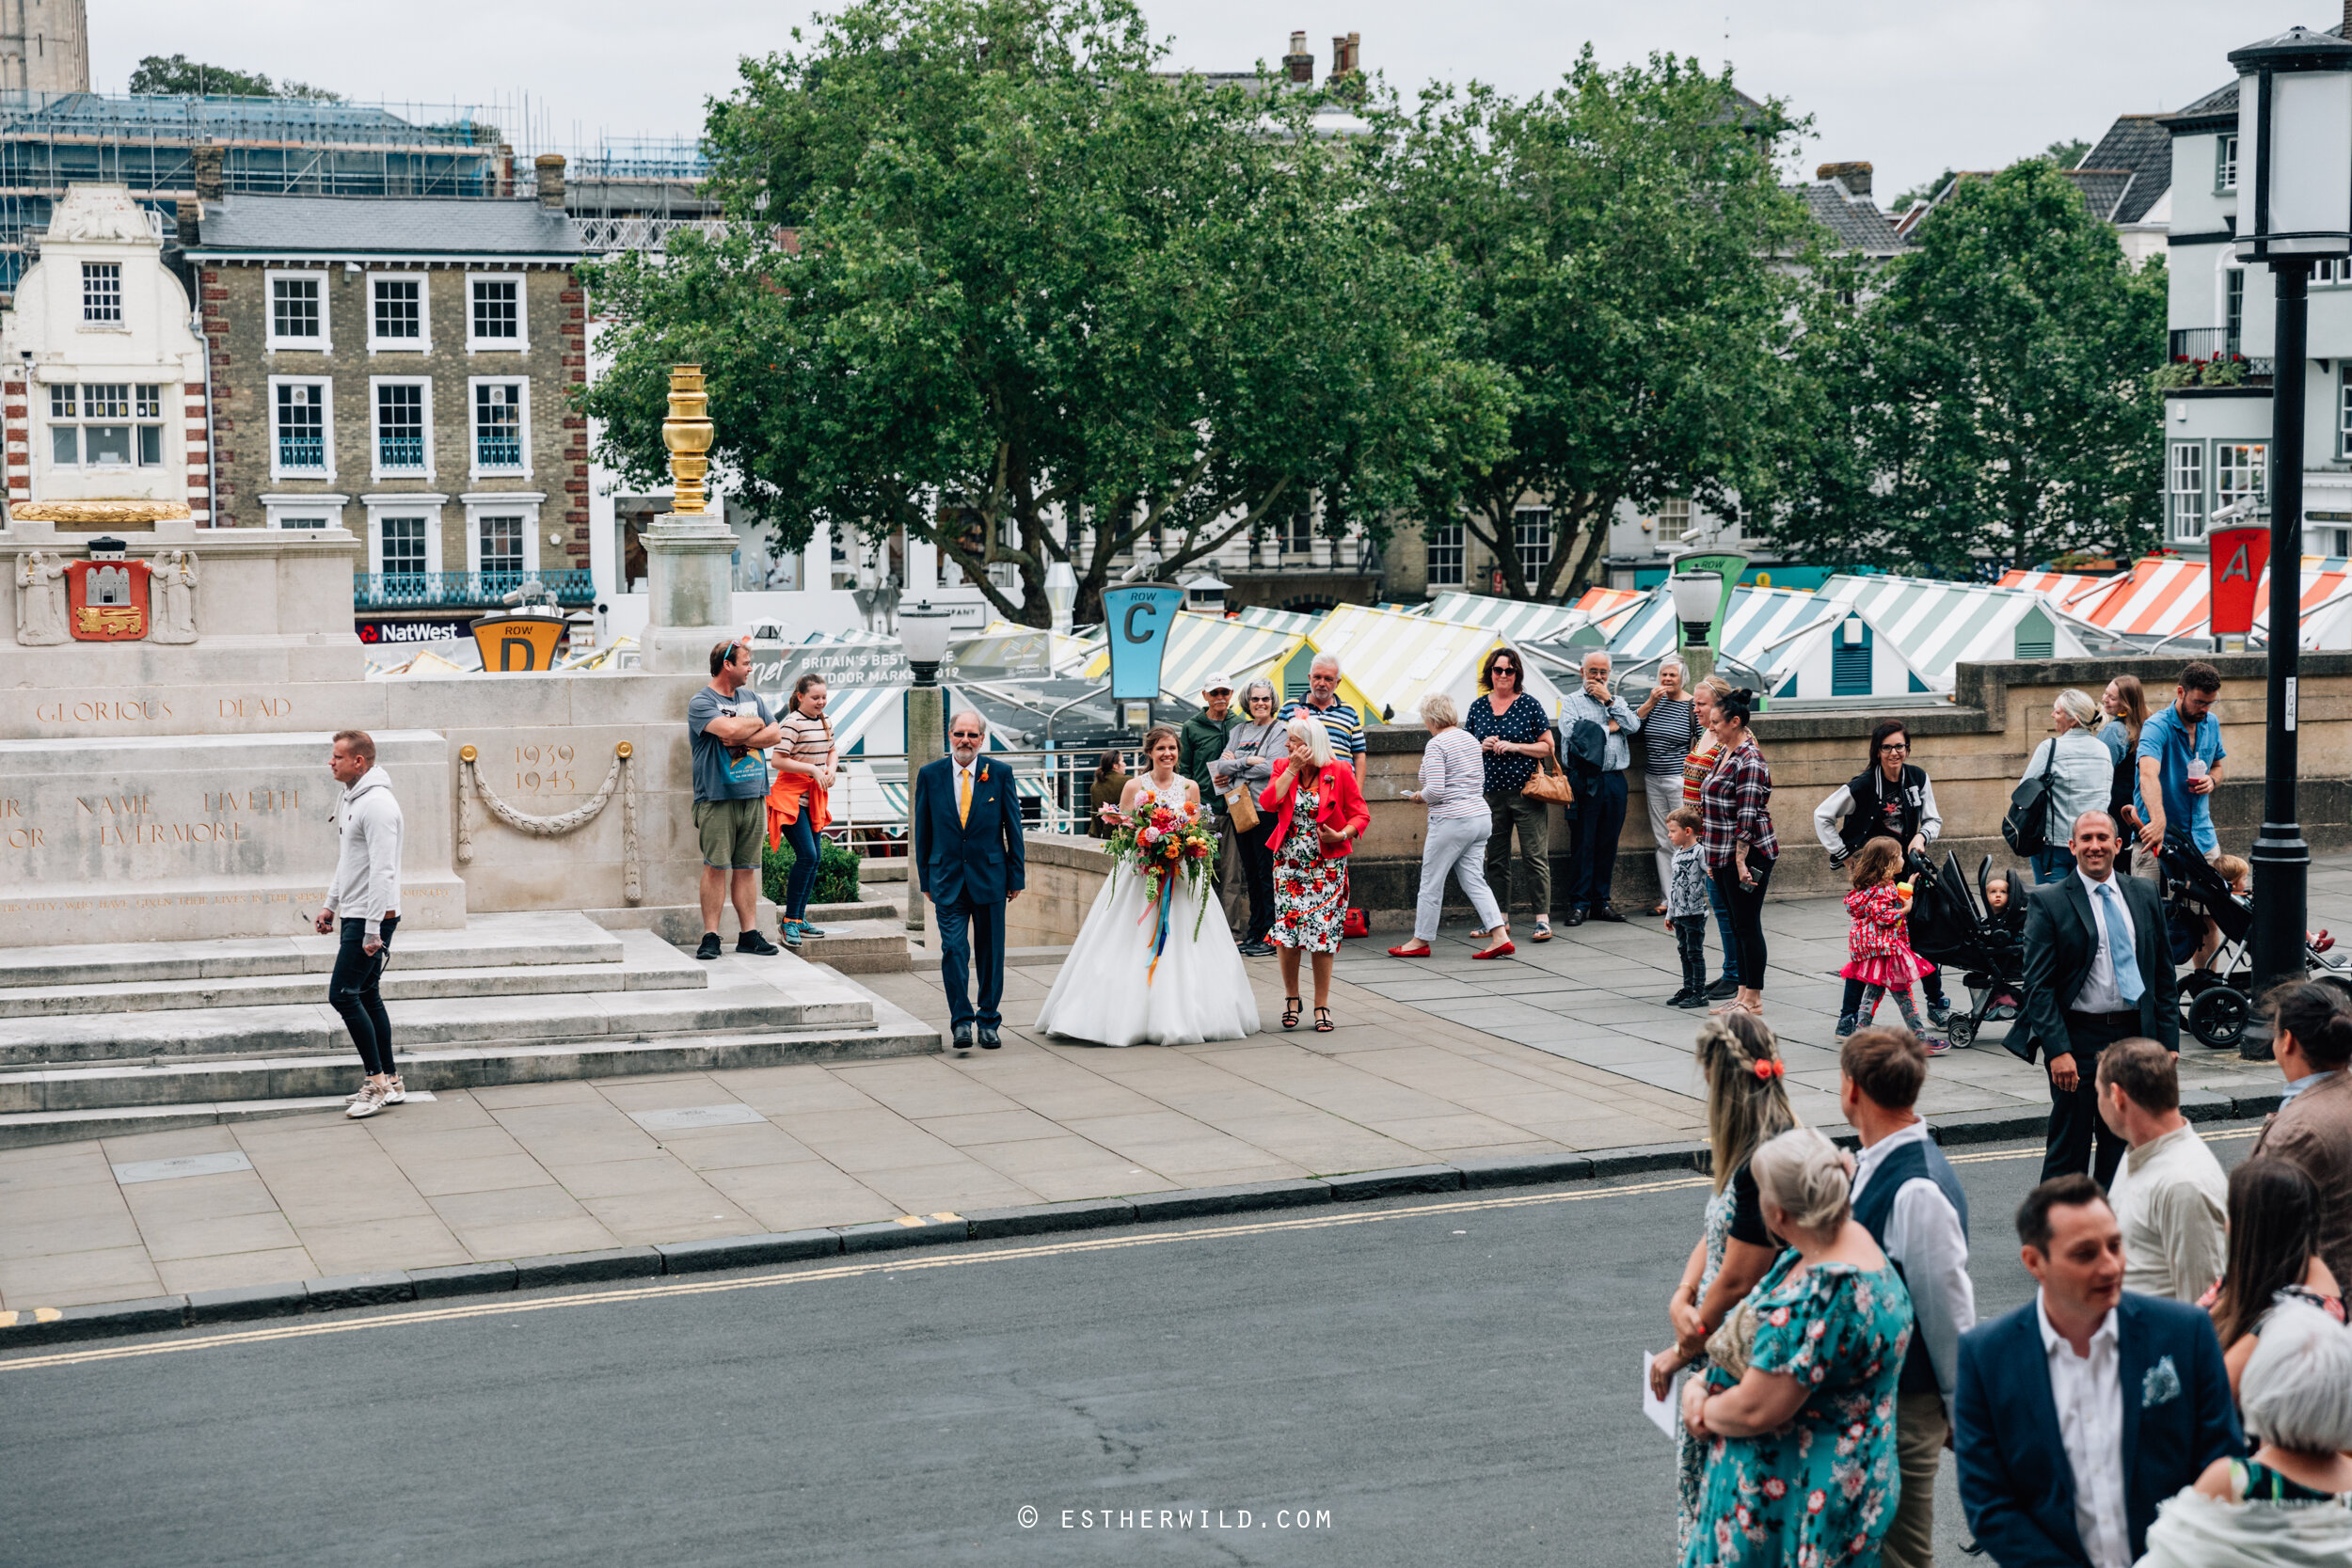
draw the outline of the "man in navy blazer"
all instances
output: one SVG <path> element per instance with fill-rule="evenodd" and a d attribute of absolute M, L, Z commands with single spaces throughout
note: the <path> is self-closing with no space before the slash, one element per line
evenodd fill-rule
<path fill-rule="evenodd" d="M 1961 1499 L 1977 1544 L 2002 1568 L 2123 1568 L 2139 1558 L 2159 1503 L 2196 1481 L 2212 1461 L 2245 1451 L 2219 1346 L 2208 1315 L 2189 1305 L 2123 1291 L 2122 1234 L 2103 1193 L 2087 1175 L 2071 1174 L 2045 1180 L 2029 1195 L 2016 1215 L 2024 1262 L 2041 1285 L 2035 1300 L 1964 1335 L 1960 1346 L 1954 1438 Z"/>
<path fill-rule="evenodd" d="M 999 1049 L 1006 907 L 1025 887 L 1024 837 L 1012 771 L 980 756 L 986 727 L 979 714 L 964 710 L 949 722 L 950 756 L 926 765 L 917 775 L 912 848 L 919 893 L 930 898 L 940 941 L 943 985 L 950 1006 L 953 1042 L 957 1050 L 982 1049 Z M 979 977 L 977 1008 L 969 997 L 969 974 L 976 945 Z"/>

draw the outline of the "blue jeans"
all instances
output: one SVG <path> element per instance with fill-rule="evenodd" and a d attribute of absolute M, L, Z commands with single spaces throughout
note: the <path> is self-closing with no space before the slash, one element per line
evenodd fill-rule
<path fill-rule="evenodd" d="M 943 987 L 950 1008 L 952 1027 L 959 1028 L 977 1022 L 982 1027 L 996 1029 L 1001 1023 L 1000 1003 L 1003 987 L 1006 907 L 1003 902 L 988 905 L 934 903 L 933 912 L 940 940 Z M 970 971 L 976 958 L 979 974 L 979 991 L 977 1010 L 969 996 Z"/>
<path fill-rule="evenodd" d="M 2032 863 L 2038 884 L 2045 885 L 2061 881 L 2074 873 L 2077 867 L 2076 859 L 2071 849 L 2054 847 L 2036 852 L 2032 857 Z"/>
<path fill-rule="evenodd" d="M 803 918 L 820 863 L 820 844 L 809 819 L 807 805 L 804 800 L 798 818 L 782 824 L 783 836 L 792 848 L 794 861 L 787 874 L 785 919 L 797 920 Z"/>
<path fill-rule="evenodd" d="M 1738 984 L 1740 977 L 1737 956 L 1737 944 L 1733 936 L 1729 907 L 1717 881 L 1710 876 L 1707 881 L 1708 891 L 1724 957 L 1723 977 Z"/>

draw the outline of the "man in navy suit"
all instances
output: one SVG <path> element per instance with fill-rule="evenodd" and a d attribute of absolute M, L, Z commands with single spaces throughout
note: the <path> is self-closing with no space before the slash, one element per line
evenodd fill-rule
<path fill-rule="evenodd" d="M 2127 1146 L 2099 1115 L 2096 1082 L 2099 1053 L 2107 1045 L 2127 1037 L 2149 1037 L 2178 1053 L 2180 1022 L 2175 972 L 2156 892 L 2149 881 L 2114 874 L 2119 838 L 2111 816 L 2095 810 L 2075 819 L 2070 843 L 2078 869 L 2059 881 L 2032 889 L 2027 898 L 2023 978 L 2028 1052 L 2037 1045 L 2046 1062 L 2052 1102 L 2042 1180 L 2071 1172 L 2090 1172 L 2104 1186 L 2111 1182 Z"/>
<path fill-rule="evenodd" d="M 912 847 L 920 895 L 930 898 L 940 941 L 942 979 L 951 1011 L 953 1044 L 960 1051 L 985 1049 L 999 1049 L 1006 907 L 1025 887 L 1024 837 L 1012 772 L 980 757 L 986 729 L 979 714 L 965 710 L 949 721 L 950 757 L 927 764 L 917 775 Z M 976 1010 L 969 996 L 969 974 L 976 945 L 979 976 L 978 1005 Z"/>
<path fill-rule="evenodd" d="M 2141 1555 L 2158 1503 L 2197 1480 L 2211 1462 L 2245 1451 L 2221 1353 L 2208 1315 L 2189 1305 L 2124 1292 L 2122 1230 L 2100 1188 L 2085 1174 L 2046 1180 L 2029 1195 L 2016 1215 L 2024 1262 L 2042 1287 L 2035 1300 L 1964 1335 L 1960 1345 L 1954 1437 L 1961 1499 L 1976 1542 L 2003 1568 L 2125 1568 Z"/>

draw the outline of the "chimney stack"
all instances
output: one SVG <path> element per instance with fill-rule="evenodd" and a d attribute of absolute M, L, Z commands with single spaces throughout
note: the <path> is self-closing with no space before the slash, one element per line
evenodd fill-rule
<path fill-rule="evenodd" d="M 559 213 L 564 212 L 565 197 L 565 158 L 561 154 L 548 153 L 538 155 L 534 161 L 538 199 L 542 207 Z"/>
<path fill-rule="evenodd" d="M 1307 46 L 1307 34 L 1302 30 L 1294 30 L 1290 36 L 1290 47 L 1282 61 L 1288 82 L 1298 85 L 1312 85 L 1314 60 Z M 2347 6 L 2352 6 L 2352 0 L 2346 0 Z"/>
<path fill-rule="evenodd" d="M 1817 168 L 1817 180 L 1837 184 L 1849 199 L 1872 200 L 1873 166 L 1870 163 L 1858 161 L 1823 164 Z"/>
<path fill-rule="evenodd" d="M 1333 63 L 1328 84 L 1336 87 L 1352 75 L 1360 71 L 1360 32 L 1353 32 L 1344 36 L 1333 36 Z"/>
<path fill-rule="evenodd" d="M 204 145 L 192 148 L 193 188 L 199 202 L 220 200 L 224 194 L 224 149 L 218 145 Z"/>

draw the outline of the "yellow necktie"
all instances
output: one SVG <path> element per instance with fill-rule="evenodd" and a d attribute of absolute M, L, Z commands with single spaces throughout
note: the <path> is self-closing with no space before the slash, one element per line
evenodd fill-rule
<path fill-rule="evenodd" d="M 968 826 L 970 800 L 971 774 L 969 770 L 959 768 L 958 772 L 959 784 L 959 804 L 960 825 Z"/>

